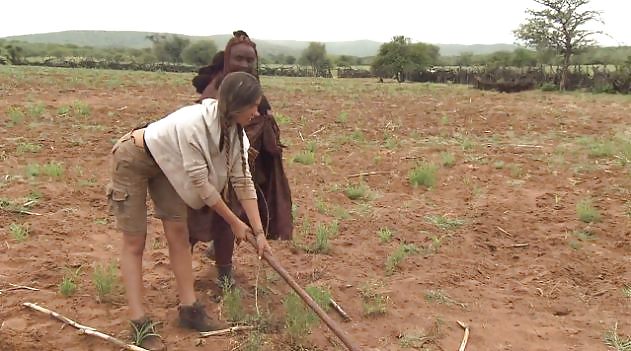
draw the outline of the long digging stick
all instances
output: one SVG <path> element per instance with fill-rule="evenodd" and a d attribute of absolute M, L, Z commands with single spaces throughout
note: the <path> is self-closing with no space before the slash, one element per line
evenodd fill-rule
<path fill-rule="evenodd" d="M 264 252 L 263 257 L 269 264 L 290 286 L 321 319 L 329 328 L 342 342 L 350 351 L 359 351 L 361 350 L 357 343 L 348 336 L 333 319 L 329 317 L 315 301 L 306 293 L 280 264 L 276 258 L 270 252 Z M 250 244 L 252 244 L 256 251 L 257 247 L 256 239 L 252 235 L 248 235 L 247 237 Z"/>

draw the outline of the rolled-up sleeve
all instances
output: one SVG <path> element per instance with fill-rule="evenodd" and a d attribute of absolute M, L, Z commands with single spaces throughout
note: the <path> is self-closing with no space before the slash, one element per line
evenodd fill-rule
<path fill-rule="evenodd" d="M 257 199 L 256 191 L 249 167 L 248 160 L 248 150 L 250 145 L 249 140 L 244 132 L 243 141 L 243 149 L 239 150 L 237 147 L 237 152 L 233 152 L 233 160 L 231 169 L 229 174 L 230 180 L 236 195 L 239 200 L 253 199 Z"/>

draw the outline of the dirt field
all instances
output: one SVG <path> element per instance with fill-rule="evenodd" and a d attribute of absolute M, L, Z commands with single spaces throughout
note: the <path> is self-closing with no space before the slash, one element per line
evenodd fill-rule
<path fill-rule="evenodd" d="M 511 95 L 478 91 L 461 86 L 379 83 L 369 80 L 263 78 L 263 83 L 282 128 L 286 166 L 295 202 L 296 242 L 271 242 L 277 258 L 301 284 L 325 287 L 353 318 L 347 324 L 333 311 L 328 312 L 364 349 L 397 350 L 408 349 L 457 350 L 464 334 L 458 320 L 471 326 L 467 350 L 604 350 L 615 326 L 621 339 L 631 334 L 631 98 L 620 96 L 528 92 Z M 114 347 L 20 305 L 31 301 L 120 338 L 129 338 L 125 301 L 120 288 L 99 304 L 93 278 L 95 267 L 117 262 L 120 236 L 107 209 L 103 188 L 108 180 L 108 154 L 113 141 L 140 122 L 158 118 L 196 99 L 189 75 L 152 73 L 0 67 L 0 324 L 0 350 L 118 350 Z M 255 314 L 255 285 L 260 310 L 268 321 L 261 332 L 203 339 L 177 326 L 177 296 L 160 222 L 151 218 L 144 264 L 147 308 L 164 325 L 159 329 L 171 350 L 203 349 L 214 350 L 341 350 L 345 349 L 323 323 L 316 326 L 299 342 L 292 342 L 285 327 L 283 300 L 290 290 L 267 266 L 259 267 L 252 249 L 243 245 L 236 253 L 236 276 L 245 312 Z M 198 295 L 214 315 L 219 316 L 215 270 L 199 245 L 195 250 L 194 265 Z M 61 295 L 59 286 L 67 272 L 76 271 L 76 292 L 68 298 Z M 420 183 L 434 183 L 432 187 L 410 185 L 411 171 L 418 166 Z M 329 237 L 328 247 L 320 241 L 320 253 L 314 245 L 316 232 Z M 9 283 L 34 287 L 40 291 L 13 290 Z"/>

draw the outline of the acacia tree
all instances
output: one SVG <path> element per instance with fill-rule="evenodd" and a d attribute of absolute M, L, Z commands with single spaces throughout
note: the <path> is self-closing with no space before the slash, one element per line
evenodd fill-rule
<path fill-rule="evenodd" d="M 303 50 L 300 61 L 311 66 L 315 75 L 318 70 L 322 68 L 328 64 L 328 60 L 326 56 L 326 48 L 324 43 L 310 42 L 307 48 Z"/>
<path fill-rule="evenodd" d="M 375 74 L 380 77 L 393 76 L 400 82 L 404 81 L 409 74 L 420 71 L 437 62 L 439 55 L 439 48 L 433 45 L 422 43 L 411 43 L 410 39 L 403 36 L 394 36 L 390 42 L 381 45 L 379 51 L 372 64 L 372 69 Z"/>
<path fill-rule="evenodd" d="M 525 12 L 531 16 L 514 31 L 515 36 L 527 46 L 541 50 L 541 48 L 549 48 L 554 50 L 562 57 L 560 90 L 564 90 L 565 88 L 570 61 L 573 55 L 596 43 L 590 38 L 601 31 L 593 31 L 585 29 L 585 25 L 594 21 L 602 23 L 599 11 L 589 10 L 583 10 L 584 6 L 589 4 L 590 0 L 532 0 L 543 7 L 542 9 L 529 9 Z"/>

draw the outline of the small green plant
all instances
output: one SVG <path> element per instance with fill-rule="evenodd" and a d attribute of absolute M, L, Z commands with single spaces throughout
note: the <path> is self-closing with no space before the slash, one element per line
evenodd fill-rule
<path fill-rule="evenodd" d="M 19 107 L 13 106 L 12 106 L 7 109 L 7 115 L 10 119 L 11 125 L 16 125 L 20 123 L 21 123 L 24 118 L 24 114 Z"/>
<path fill-rule="evenodd" d="M 442 241 L 444 237 L 440 237 L 433 235 L 429 237 L 431 241 L 428 245 L 424 250 L 424 252 L 425 256 L 429 256 L 429 255 L 437 253 L 440 248 L 442 244 Z"/>
<path fill-rule="evenodd" d="M 393 233 L 389 228 L 385 227 L 386 228 L 380 228 L 377 232 L 377 234 L 379 238 L 381 243 L 386 243 L 390 242 L 393 238 Z"/>
<path fill-rule="evenodd" d="M 315 236 L 316 236 L 314 244 L 306 251 L 316 253 L 328 253 L 330 249 L 330 244 L 329 240 L 337 234 L 339 229 L 337 221 L 333 221 L 332 223 L 328 224 L 324 223 L 320 223 L 316 225 L 316 232 Z"/>
<path fill-rule="evenodd" d="M 38 118 L 42 116 L 45 110 L 45 107 L 43 103 L 29 103 L 27 107 L 28 115 L 32 118 Z"/>
<path fill-rule="evenodd" d="M 359 291 L 362 299 L 362 303 L 363 311 L 365 316 L 376 316 L 385 314 L 387 312 L 387 308 L 388 296 L 381 292 L 383 288 L 383 282 L 372 282 L 363 284 Z"/>
<path fill-rule="evenodd" d="M 573 235 L 578 239 L 582 241 L 588 241 L 595 240 L 596 237 L 595 236 L 593 232 L 589 230 L 577 230 L 573 232 Z"/>
<path fill-rule="evenodd" d="M 599 141 L 594 141 L 588 144 L 589 149 L 588 153 L 590 157 L 597 158 L 612 157 L 615 152 L 615 146 L 612 141 L 604 140 L 597 140 Z"/>
<path fill-rule="evenodd" d="M 355 129 L 351 134 L 349 138 L 353 141 L 357 143 L 360 143 L 365 142 L 365 137 L 363 131 L 359 129 Z"/>
<path fill-rule="evenodd" d="M 305 289 L 312 299 L 325 311 L 329 311 L 331 307 L 331 294 L 329 290 L 324 287 L 313 285 L 308 285 Z"/>
<path fill-rule="evenodd" d="M 132 341 L 134 345 L 139 346 L 149 337 L 161 337 L 156 331 L 156 327 L 161 323 L 159 322 L 148 322 L 142 324 L 139 328 L 135 323 L 130 323 L 133 329 L 132 337 Z"/>
<path fill-rule="evenodd" d="M 340 220 L 344 220 L 350 218 L 350 214 L 349 213 L 344 207 L 337 205 L 336 205 L 331 212 L 333 213 L 331 213 L 336 219 Z"/>
<path fill-rule="evenodd" d="M 224 314 L 225 312 L 226 319 L 232 322 L 238 322 L 243 320 L 246 316 L 243 306 L 241 292 L 239 288 L 234 286 L 232 282 L 229 279 L 221 283 L 223 295 L 222 300 L 222 310 Z"/>
<path fill-rule="evenodd" d="M 91 112 L 91 108 L 90 107 L 87 103 L 80 101 L 75 101 L 72 106 L 73 113 L 78 116 L 82 117 L 86 117 L 90 116 Z"/>
<path fill-rule="evenodd" d="M 453 299 L 448 295 L 440 290 L 428 290 L 425 294 L 425 299 L 429 302 L 437 303 L 439 304 L 458 305 L 464 308 L 465 304 L 459 302 Z"/>
<path fill-rule="evenodd" d="M 41 168 L 39 164 L 35 163 L 30 163 L 32 164 L 28 164 L 25 169 L 25 172 L 28 177 L 36 177 L 40 175 L 41 173 Z"/>
<path fill-rule="evenodd" d="M 365 183 L 361 182 L 358 184 L 353 184 L 349 185 L 345 188 L 344 193 L 350 200 L 369 200 L 371 194 L 370 189 Z"/>
<path fill-rule="evenodd" d="M 428 222 L 434 225 L 443 230 L 455 229 L 461 226 L 465 223 L 464 220 L 459 219 L 455 218 L 453 219 L 445 216 L 439 215 L 430 215 L 425 217 Z"/>
<path fill-rule="evenodd" d="M 295 293 L 291 292 L 284 298 L 283 305 L 285 309 L 285 327 L 290 338 L 293 343 L 300 344 L 308 333 L 310 333 L 312 327 L 318 323 L 318 318 L 312 311 L 305 306 L 299 297 Z"/>
<path fill-rule="evenodd" d="M 503 169 L 505 166 L 505 162 L 500 160 L 495 162 L 494 163 L 493 165 L 495 169 Z"/>
<path fill-rule="evenodd" d="M 274 118 L 278 124 L 282 126 L 285 125 L 289 124 L 291 122 L 291 118 L 288 116 L 284 114 L 280 113 L 275 113 L 274 116 Z"/>
<path fill-rule="evenodd" d="M 12 239 L 18 242 L 24 242 L 29 236 L 29 229 L 27 226 L 15 223 L 11 223 L 9 226 L 9 233 Z"/>
<path fill-rule="evenodd" d="M 62 105 L 57 109 L 56 114 L 59 116 L 67 116 L 70 114 L 71 110 L 71 106 L 67 105 Z"/>
<path fill-rule="evenodd" d="M 473 149 L 473 148 L 475 145 L 475 144 L 472 140 L 468 138 L 464 138 L 461 142 L 461 146 L 462 150 L 467 151 Z"/>
<path fill-rule="evenodd" d="M 50 177 L 56 178 L 60 178 L 64 173 L 64 166 L 60 163 L 54 161 L 50 161 L 41 167 L 44 174 Z"/>
<path fill-rule="evenodd" d="M 411 244 L 401 244 L 394 252 L 387 257 L 385 265 L 385 269 L 386 275 L 391 275 L 396 272 L 402 262 L 405 258 L 411 254 L 419 253 L 415 245 Z"/>
<path fill-rule="evenodd" d="M 431 163 L 424 162 L 420 164 L 410 171 L 409 175 L 409 179 L 410 183 L 413 187 L 424 186 L 427 188 L 431 188 L 435 185 L 437 176 L 437 166 Z"/>
<path fill-rule="evenodd" d="M 327 203 L 323 200 L 319 198 L 318 197 L 315 201 L 315 207 L 317 211 L 321 214 L 326 214 L 328 211 L 328 207 Z"/>
<path fill-rule="evenodd" d="M 311 151 L 305 150 L 300 153 L 294 156 L 293 161 L 293 162 L 305 165 L 312 165 L 315 161 L 315 153 Z"/>
<path fill-rule="evenodd" d="M 631 338 L 629 337 L 620 336 L 618 333 L 618 324 L 616 323 L 613 328 L 605 333 L 603 340 L 606 345 L 612 348 L 617 351 L 631 351 Z"/>
<path fill-rule="evenodd" d="M 36 153 L 40 151 L 41 149 L 41 145 L 37 144 L 29 143 L 27 143 L 22 142 L 18 144 L 16 148 L 16 152 L 19 154 L 30 153 Z"/>
<path fill-rule="evenodd" d="M 601 218 L 599 211 L 594 207 L 591 198 L 587 198 L 579 201 L 576 206 L 576 211 L 579 218 L 582 222 L 587 223 L 599 222 Z"/>
<path fill-rule="evenodd" d="M 252 330 L 254 331 L 250 332 L 248 336 L 243 345 L 243 350 L 246 351 L 257 351 L 261 350 L 261 346 L 263 345 L 263 335 L 257 330 Z"/>
<path fill-rule="evenodd" d="M 338 115 L 336 122 L 337 121 L 339 123 L 346 123 L 348 120 L 348 113 L 343 111 Z"/>
<path fill-rule="evenodd" d="M 75 271 L 68 269 L 65 273 L 59 286 L 59 291 L 63 297 L 68 297 L 73 296 L 77 289 L 76 281 L 79 275 L 80 267 Z"/>
<path fill-rule="evenodd" d="M 627 284 L 629 285 L 625 285 L 622 289 L 622 293 L 625 298 L 631 298 L 631 284 Z"/>
<path fill-rule="evenodd" d="M 455 164 L 455 157 L 453 153 L 445 152 L 443 152 L 440 154 L 441 158 L 441 162 L 442 166 L 447 167 L 453 167 Z"/>
<path fill-rule="evenodd" d="M 449 117 L 447 115 L 443 115 L 441 118 L 440 122 L 442 126 L 448 125 L 450 121 L 449 122 Z"/>
<path fill-rule="evenodd" d="M 96 290 L 96 298 L 98 302 L 107 302 L 111 298 L 118 286 L 117 275 L 118 277 L 118 271 L 116 266 L 113 262 L 106 265 L 104 264 L 96 264 L 93 271 L 92 280 Z"/>
<path fill-rule="evenodd" d="M 384 147 L 390 150 L 393 150 L 397 148 L 399 144 L 399 141 L 396 136 L 389 132 L 384 135 Z"/>

